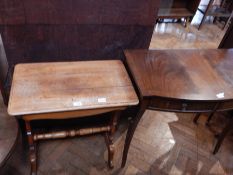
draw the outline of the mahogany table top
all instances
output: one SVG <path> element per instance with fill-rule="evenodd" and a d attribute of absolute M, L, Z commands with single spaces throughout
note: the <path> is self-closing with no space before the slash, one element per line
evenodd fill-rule
<path fill-rule="evenodd" d="M 9 101 L 8 112 L 11 115 L 19 115 L 36 114 L 79 110 L 128 106 L 138 104 L 138 99 L 126 70 L 122 62 L 118 60 L 111 60 L 109 61 L 91 61 L 69 62 L 36 63 L 30 64 L 19 64 L 15 67 Z"/>
<path fill-rule="evenodd" d="M 189 100 L 208 100 L 213 101 L 233 99 L 233 49 L 224 50 L 214 49 L 212 50 L 126 50 L 125 52 L 127 64 L 140 92 L 140 95 L 144 97 L 150 97 L 150 96 Z"/>

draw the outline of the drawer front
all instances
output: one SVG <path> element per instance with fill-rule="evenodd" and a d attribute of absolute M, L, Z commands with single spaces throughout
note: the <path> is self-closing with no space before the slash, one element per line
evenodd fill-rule
<path fill-rule="evenodd" d="M 170 99 L 156 98 L 151 100 L 150 99 L 150 103 L 149 108 L 151 109 L 168 111 L 181 112 L 210 112 L 215 109 L 216 103 L 216 102 L 191 101 Z"/>

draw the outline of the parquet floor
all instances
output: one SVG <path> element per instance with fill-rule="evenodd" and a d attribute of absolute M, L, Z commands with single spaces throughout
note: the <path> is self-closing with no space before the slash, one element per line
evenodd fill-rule
<path fill-rule="evenodd" d="M 109 170 L 106 163 L 107 157 L 107 151 L 105 145 L 104 138 L 100 135 L 61 140 L 39 142 L 39 160 L 38 175 L 51 175 L 55 174 L 62 175 L 106 175 L 110 174 L 115 175 L 158 175 L 168 174 L 175 175 L 202 174 L 200 175 L 215 174 L 219 175 L 228 174 L 233 174 L 233 138 L 232 133 L 227 137 L 219 151 L 216 155 L 212 155 L 212 151 L 214 142 L 214 134 L 221 129 L 226 121 L 224 117 L 220 115 L 216 115 L 213 120 L 210 128 L 205 127 L 204 123 L 207 117 L 202 115 L 198 125 L 192 124 L 193 114 L 180 114 L 150 111 L 148 109 L 144 115 L 137 129 L 130 148 L 127 165 L 124 169 L 120 169 L 121 158 L 127 125 L 127 118 L 121 118 L 117 132 L 114 138 L 116 147 L 116 152 L 114 161 L 115 167 L 113 170 Z M 195 26 L 190 26 L 185 29 L 179 24 L 159 24 L 155 29 L 154 35 L 152 39 L 151 48 L 216 48 L 221 38 L 221 30 L 217 27 L 210 24 L 204 24 L 201 31 L 196 31 Z M 19 139 L 16 150 L 3 169 L 0 173 L 2 175 L 25 175 L 29 174 L 28 149 L 26 144 L 22 144 L 22 139 Z M 3 106 L 1 102 L 0 107 Z"/>
<path fill-rule="evenodd" d="M 185 29 L 180 23 L 160 23 L 155 27 L 154 34 L 151 41 L 150 48 L 153 49 L 185 49 L 190 48 L 195 49 L 212 48 L 216 48 L 219 46 L 220 42 L 223 37 L 225 33 L 225 30 L 221 30 L 220 26 L 223 26 L 219 23 L 215 24 L 212 23 L 212 19 L 211 17 L 207 17 L 205 22 L 199 31 L 197 28 L 197 24 L 200 22 L 201 18 L 201 13 L 199 12 L 198 11 L 192 21 L 192 25 L 188 25 Z"/>

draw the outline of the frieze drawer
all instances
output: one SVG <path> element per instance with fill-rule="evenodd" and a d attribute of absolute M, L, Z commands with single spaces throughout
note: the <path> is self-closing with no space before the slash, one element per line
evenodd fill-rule
<path fill-rule="evenodd" d="M 214 109 L 216 104 L 215 102 L 201 101 L 198 102 L 196 101 L 178 100 L 174 99 L 155 98 L 150 101 L 150 103 L 149 108 L 157 110 L 171 111 L 178 112 L 210 112 Z"/>

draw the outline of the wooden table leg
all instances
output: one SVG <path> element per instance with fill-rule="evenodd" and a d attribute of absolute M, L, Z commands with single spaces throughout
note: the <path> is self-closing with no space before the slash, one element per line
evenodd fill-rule
<path fill-rule="evenodd" d="M 140 120 L 144 113 L 147 108 L 148 104 L 148 100 L 142 100 L 138 110 L 137 114 L 134 119 L 130 122 L 127 133 L 125 141 L 124 149 L 123 154 L 121 167 L 123 168 L 125 166 L 127 158 L 128 152 L 130 145 L 131 142 L 135 131 Z"/>
<path fill-rule="evenodd" d="M 111 116 L 110 127 L 111 128 L 110 132 L 106 132 L 105 135 L 105 139 L 108 150 L 108 164 L 109 168 L 113 168 L 114 167 L 113 164 L 113 160 L 115 149 L 113 142 L 113 134 L 115 133 L 118 121 L 118 119 L 121 113 L 121 111 L 115 111 L 113 114 L 112 118 Z"/>
<path fill-rule="evenodd" d="M 197 122 L 201 114 L 202 113 L 197 113 L 194 118 L 193 121 L 196 125 L 197 123 Z"/>
<path fill-rule="evenodd" d="M 203 23 L 204 22 L 208 12 L 212 5 L 214 1 L 215 0 L 210 0 L 204 13 L 201 14 L 203 14 L 203 18 L 202 18 L 200 23 L 198 27 L 198 29 L 199 31 Z"/>
<path fill-rule="evenodd" d="M 210 121 L 212 118 L 215 112 L 217 111 L 219 104 L 216 104 L 213 110 L 209 115 L 207 121 L 205 125 L 208 126 Z M 194 123 L 197 124 L 197 122 L 201 114 L 202 113 L 197 113 L 193 120 Z"/>
<path fill-rule="evenodd" d="M 205 125 L 208 126 L 209 126 L 209 123 L 213 116 L 215 112 L 216 111 L 212 112 L 211 111 L 210 115 L 209 115 Z"/>
<path fill-rule="evenodd" d="M 233 123 L 233 118 L 232 115 L 230 120 L 225 127 L 222 132 L 218 135 L 217 142 L 214 148 L 213 154 L 216 154 L 218 151 L 224 139 L 232 127 Z"/>
<path fill-rule="evenodd" d="M 113 165 L 113 159 L 115 148 L 113 142 L 113 138 L 109 135 L 110 134 L 106 132 L 105 135 L 105 140 L 108 150 L 108 164 L 109 168 L 113 169 L 111 168 L 115 167 Z"/>
<path fill-rule="evenodd" d="M 36 158 L 37 160 L 36 153 L 36 146 L 33 139 L 33 135 L 32 133 L 30 121 L 25 121 L 26 129 L 27 136 L 28 140 L 29 148 L 30 157 L 31 169 L 31 173 L 32 175 L 36 175 L 37 173 L 37 163 L 36 160 L 37 162 Z"/>
<path fill-rule="evenodd" d="M 208 117 L 207 121 L 205 125 L 208 126 L 210 121 L 212 118 L 215 112 L 214 112 L 210 113 L 210 115 Z M 197 122 L 200 117 L 201 113 L 197 113 L 194 118 L 193 121 L 196 125 L 197 123 Z"/>

